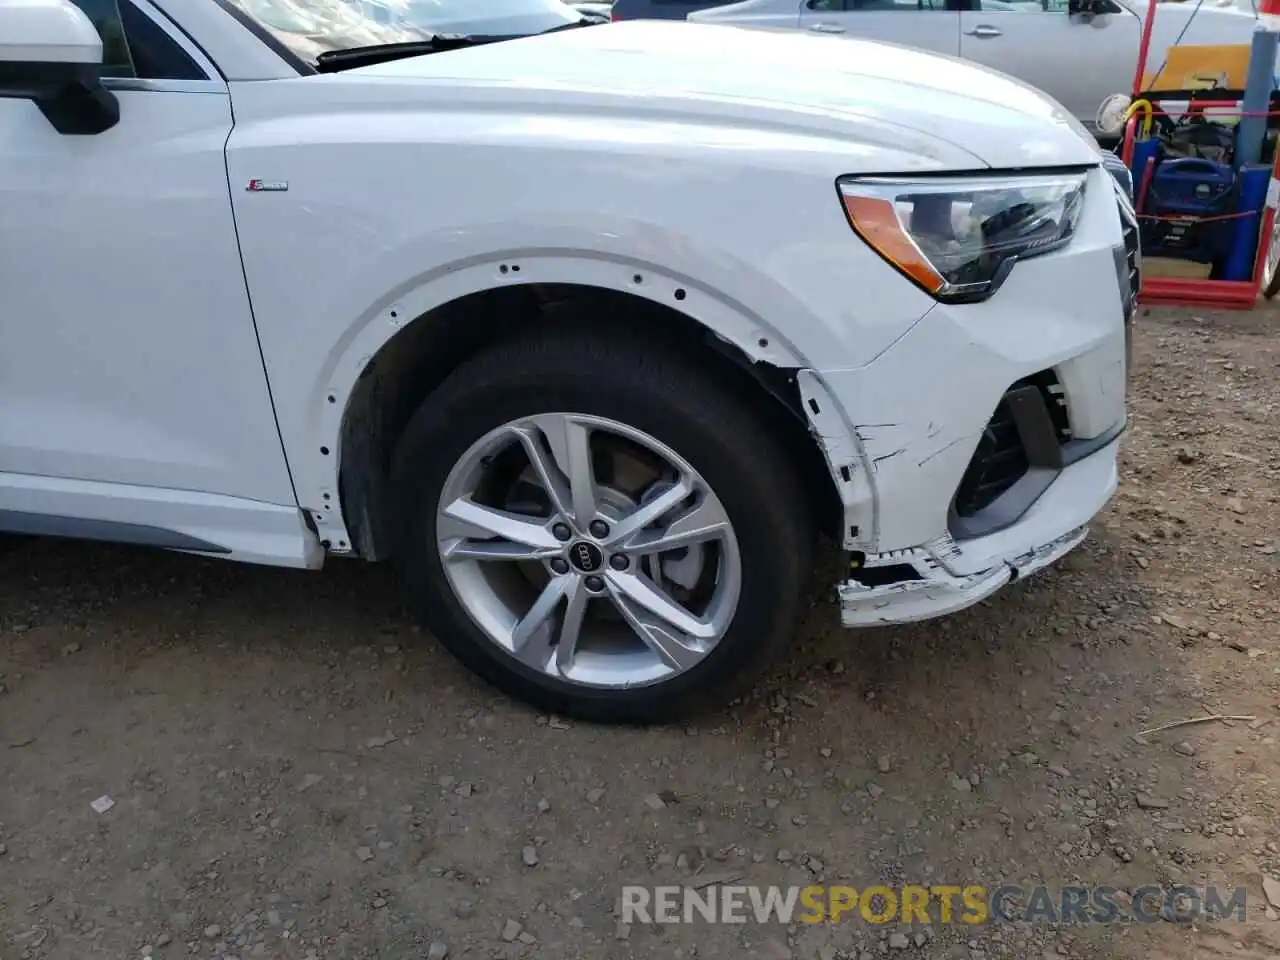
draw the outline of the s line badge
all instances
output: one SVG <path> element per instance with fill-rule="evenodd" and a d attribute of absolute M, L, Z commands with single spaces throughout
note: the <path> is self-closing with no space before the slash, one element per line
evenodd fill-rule
<path fill-rule="evenodd" d="M 289 190 L 288 181 L 277 181 L 257 179 L 252 179 L 248 182 L 247 189 L 248 192 L 285 192 Z"/>

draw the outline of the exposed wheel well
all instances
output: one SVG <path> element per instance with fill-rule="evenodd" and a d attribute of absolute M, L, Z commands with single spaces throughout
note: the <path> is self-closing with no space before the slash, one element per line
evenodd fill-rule
<path fill-rule="evenodd" d="M 345 411 L 341 440 L 340 494 L 344 516 L 354 551 L 366 559 L 382 559 L 389 554 L 387 475 L 396 444 L 411 415 L 454 369 L 484 348 L 528 329 L 529 324 L 581 325 L 584 330 L 598 331 L 610 325 L 645 324 L 652 334 L 702 355 L 711 370 L 759 412 L 787 443 L 810 494 L 815 521 L 838 538 L 842 525 L 841 505 L 821 452 L 810 434 L 792 371 L 752 362 L 738 348 L 718 338 L 697 321 L 672 308 L 623 292 L 570 284 L 529 284 L 503 287 L 463 297 L 439 307 L 408 324 L 376 353 L 357 383 Z"/>

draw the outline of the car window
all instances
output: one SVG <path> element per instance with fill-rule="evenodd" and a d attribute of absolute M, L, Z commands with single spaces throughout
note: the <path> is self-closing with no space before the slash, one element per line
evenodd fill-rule
<path fill-rule="evenodd" d="M 133 78 L 153 80 L 202 80 L 209 79 L 202 70 L 172 37 L 167 34 L 153 19 L 128 0 L 73 0 L 93 23 L 103 41 L 103 76 L 107 78 Z"/>
<path fill-rule="evenodd" d="M 984 12 L 1013 12 L 1046 13 L 1066 15 L 1068 11 L 1068 0 L 974 0 L 974 9 Z M 1108 0 L 1101 0 L 1097 13 L 1122 13 L 1120 6 Z"/>
<path fill-rule="evenodd" d="M 103 76 L 135 76 L 132 57 L 124 37 L 122 17 L 117 0 L 73 0 L 92 22 L 103 42 Z"/>
<path fill-rule="evenodd" d="M 946 0 L 808 0 L 808 8 L 815 11 L 836 12 L 899 12 L 946 11 Z"/>
<path fill-rule="evenodd" d="M 1123 12 L 1122 8 L 1112 0 L 1098 0 L 1096 14 L 1118 14 Z M 1066 14 L 1068 10 L 1068 0 L 1045 0 L 1045 11 L 1052 13 L 1059 13 Z"/>

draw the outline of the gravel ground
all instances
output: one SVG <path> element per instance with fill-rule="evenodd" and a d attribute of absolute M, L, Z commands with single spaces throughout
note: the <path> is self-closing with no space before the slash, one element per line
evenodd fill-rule
<path fill-rule="evenodd" d="M 0 958 L 572 958 L 832 958 L 1277 957 L 1280 923 L 1264 899 L 1264 877 L 1280 868 L 1280 603 L 1277 599 L 1279 315 L 1263 309 L 1250 315 L 1151 311 L 1141 319 L 1123 486 L 1088 542 L 1063 564 L 949 621 L 856 633 L 842 631 L 820 585 L 796 631 L 794 655 L 750 701 L 691 725 L 646 731 L 601 729 L 538 715 L 481 687 L 404 620 L 387 570 L 340 562 L 320 576 L 54 540 L 0 540 Z M 1150 882 L 1247 886 L 1248 922 L 1092 926 L 1002 925 L 905 930 L 867 924 L 619 925 L 620 884 L 673 882 L 728 872 L 745 883 L 1102 883 L 1128 889 Z M 1197 723 L 1134 739 L 1140 730 L 1207 711 L 1257 719 Z M 115 804 L 100 814 L 90 803 L 105 795 Z"/>

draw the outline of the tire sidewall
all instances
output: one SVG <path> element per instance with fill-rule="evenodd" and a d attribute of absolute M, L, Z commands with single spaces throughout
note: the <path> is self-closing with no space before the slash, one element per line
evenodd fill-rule
<path fill-rule="evenodd" d="M 1271 250 L 1280 240 L 1280 216 L 1278 214 L 1269 239 L 1269 245 L 1263 264 L 1263 271 L 1262 296 L 1268 300 L 1273 299 L 1280 290 L 1280 263 L 1272 267 Z M 1267 276 L 1267 271 L 1271 271 L 1271 275 Z"/>

